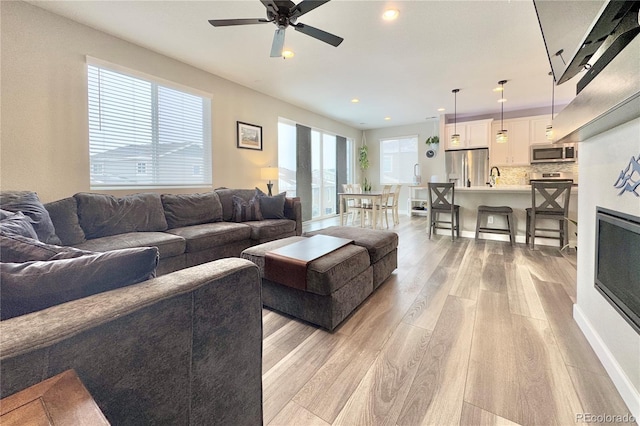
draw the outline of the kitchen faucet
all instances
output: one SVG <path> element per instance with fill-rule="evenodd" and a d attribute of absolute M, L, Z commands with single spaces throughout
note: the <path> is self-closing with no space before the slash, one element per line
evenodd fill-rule
<path fill-rule="evenodd" d="M 500 171 L 498 167 L 496 166 L 494 166 L 490 169 L 489 186 L 492 187 L 496 185 L 496 176 L 493 174 L 494 168 L 497 172 L 497 176 L 500 177 Z"/>

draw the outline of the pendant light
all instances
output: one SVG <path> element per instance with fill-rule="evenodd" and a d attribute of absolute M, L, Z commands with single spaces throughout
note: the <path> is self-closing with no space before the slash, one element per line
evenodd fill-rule
<path fill-rule="evenodd" d="M 502 93 L 502 97 L 498 100 L 501 104 L 501 122 L 500 131 L 497 132 L 496 137 L 496 143 L 508 143 L 508 137 L 507 130 L 504 129 L 503 122 L 504 102 L 506 102 L 506 98 L 504 96 L 504 84 L 506 84 L 507 80 L 502 80 L 497 83 L 500 85 L 500 90 Z"/>
<path fill-rule="evenodd" d="M 451 137 L 451 144 L 452 146 L 456 146 L 460 145 L 460 136 L 457 132 L 456 123 L 457 125 L 457 93 L 461 90 L 459 89 L 454 89 L 453 88 L 452 93 L 454 93 L 454 133 Z"/>
<path fill-rule="evenodd" d="M 549 72 L 549 74 L 552 78 L 552 90 L 551 111 L 551 118 L 550 123 L 554 122 L 553 121 L 554 115 L 554 103 L 555 83 L 555 79 L 553 76 L 552 72 Z M 545 132 L 547 140 L 552 141 L 554 136 L 553 133 L 553 128 L 552 124 L 549 124 L 546 128 Z"/>

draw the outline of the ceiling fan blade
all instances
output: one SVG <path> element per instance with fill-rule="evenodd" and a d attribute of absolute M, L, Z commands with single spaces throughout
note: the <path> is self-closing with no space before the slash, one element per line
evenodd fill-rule
<path fill-rule="evenodd" d="M 336 47 L 341 43 L 344 39 L 335 35 L 305 24 L 299 23 L 300 24 L 291 25 L 295 27 L 296 31 L 302 32 L 302 33 L 315 38 Z"/>
<path fill-rule="evenodd" d="M 294 7 L 290 14 L 290 19 L 294 19 L 299 17 L 324 4 L 331 0 L 304 0 Z"/>
<path fill-rule="evenodd" d="M 285 29 L 279 28 L 275 31 L 270 57 L 282 57 L 282 51 L 284 46 L 285 34 Z"/>
<path fill-rule="evenodd" d="M 241 25 L 259 24 L 272 22 L 270 20 L 262 18 L 255 18 L 253 19 L 224 19 L 210 20 L 208 21 L 212 26 L 217 27 Z"/>

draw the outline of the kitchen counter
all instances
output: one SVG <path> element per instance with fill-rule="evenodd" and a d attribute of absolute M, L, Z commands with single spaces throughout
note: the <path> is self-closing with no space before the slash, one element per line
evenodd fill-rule
<path fill-rule="evenodd" d="M 516 242 L 525 243 L 526 215 L 525 209 L 531 206 L 531 185 L 499 185 L 494 187 L 485 186 L 455 187 L 455 204 L 460 205 L 460 214 L 461 236 L 474 238 L 477 218 L 477 209 L 479 205 L 500 206 L 508 206 L 513 208 L 516 233 Z M 574 186 L 571 191 L 571 196 L 569 206 L 569 217 L 577 220 L 578 192 L 578 187 Z M 483 233 L 480 238 L 497 240 L 508 241 L 508 235 Z M 506 221 L 503 216 L 495 215 L 493 227 L 506 227 Z M 541 238 L 536 238 L 536 244 L 549 245 L 559 245 L 557 240 Z M 575 228 L 574 224 L 569 224 L 569 238 L 572 245 L 576 244 Z M 549 221 L 546 227 L 553 228 L 557 227 L 557 221 Z M 443 234 L 449 231 L 438 231 Z"/>

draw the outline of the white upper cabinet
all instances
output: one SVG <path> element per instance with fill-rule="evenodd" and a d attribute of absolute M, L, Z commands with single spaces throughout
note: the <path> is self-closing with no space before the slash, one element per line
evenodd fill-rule
<path fill-rule="evenodd" d="M 551 143 L 546 136 L 546 130 L 547 126 L 551 124 L 551 119 L 549 114 L 544 116 L 532 118 L 530 122 L 530 144 L 546 144 Z"/>
<path fill-rule="evenodd" d="M 451 137 L 454 133 L 454 123 L 445 125 L 445 149 L 450 150 L 474 148 L 486 148 L 490 146 L 491 128 L 492 119 L 485 120 L 461 122 L 456 122 L 455 129 L 460 136 L 460 144 L 456 146 L 451 146 Z"/>
<path fill-rule="evenodd" d="M 509 120 L 504 120 L 503 129 L 507 131 L 508 139 L 508 143 L 496 143 L 495 138 L 496 133 L 500 130 L 501 124 L 497 119 L 492 125 L 491 136 L 491 142 L 489 155 L 491 165 L 502 166 L 521 166 L 530 164 L 529 156 L 530 146 L 530 119 L 511 119 Z"/>

